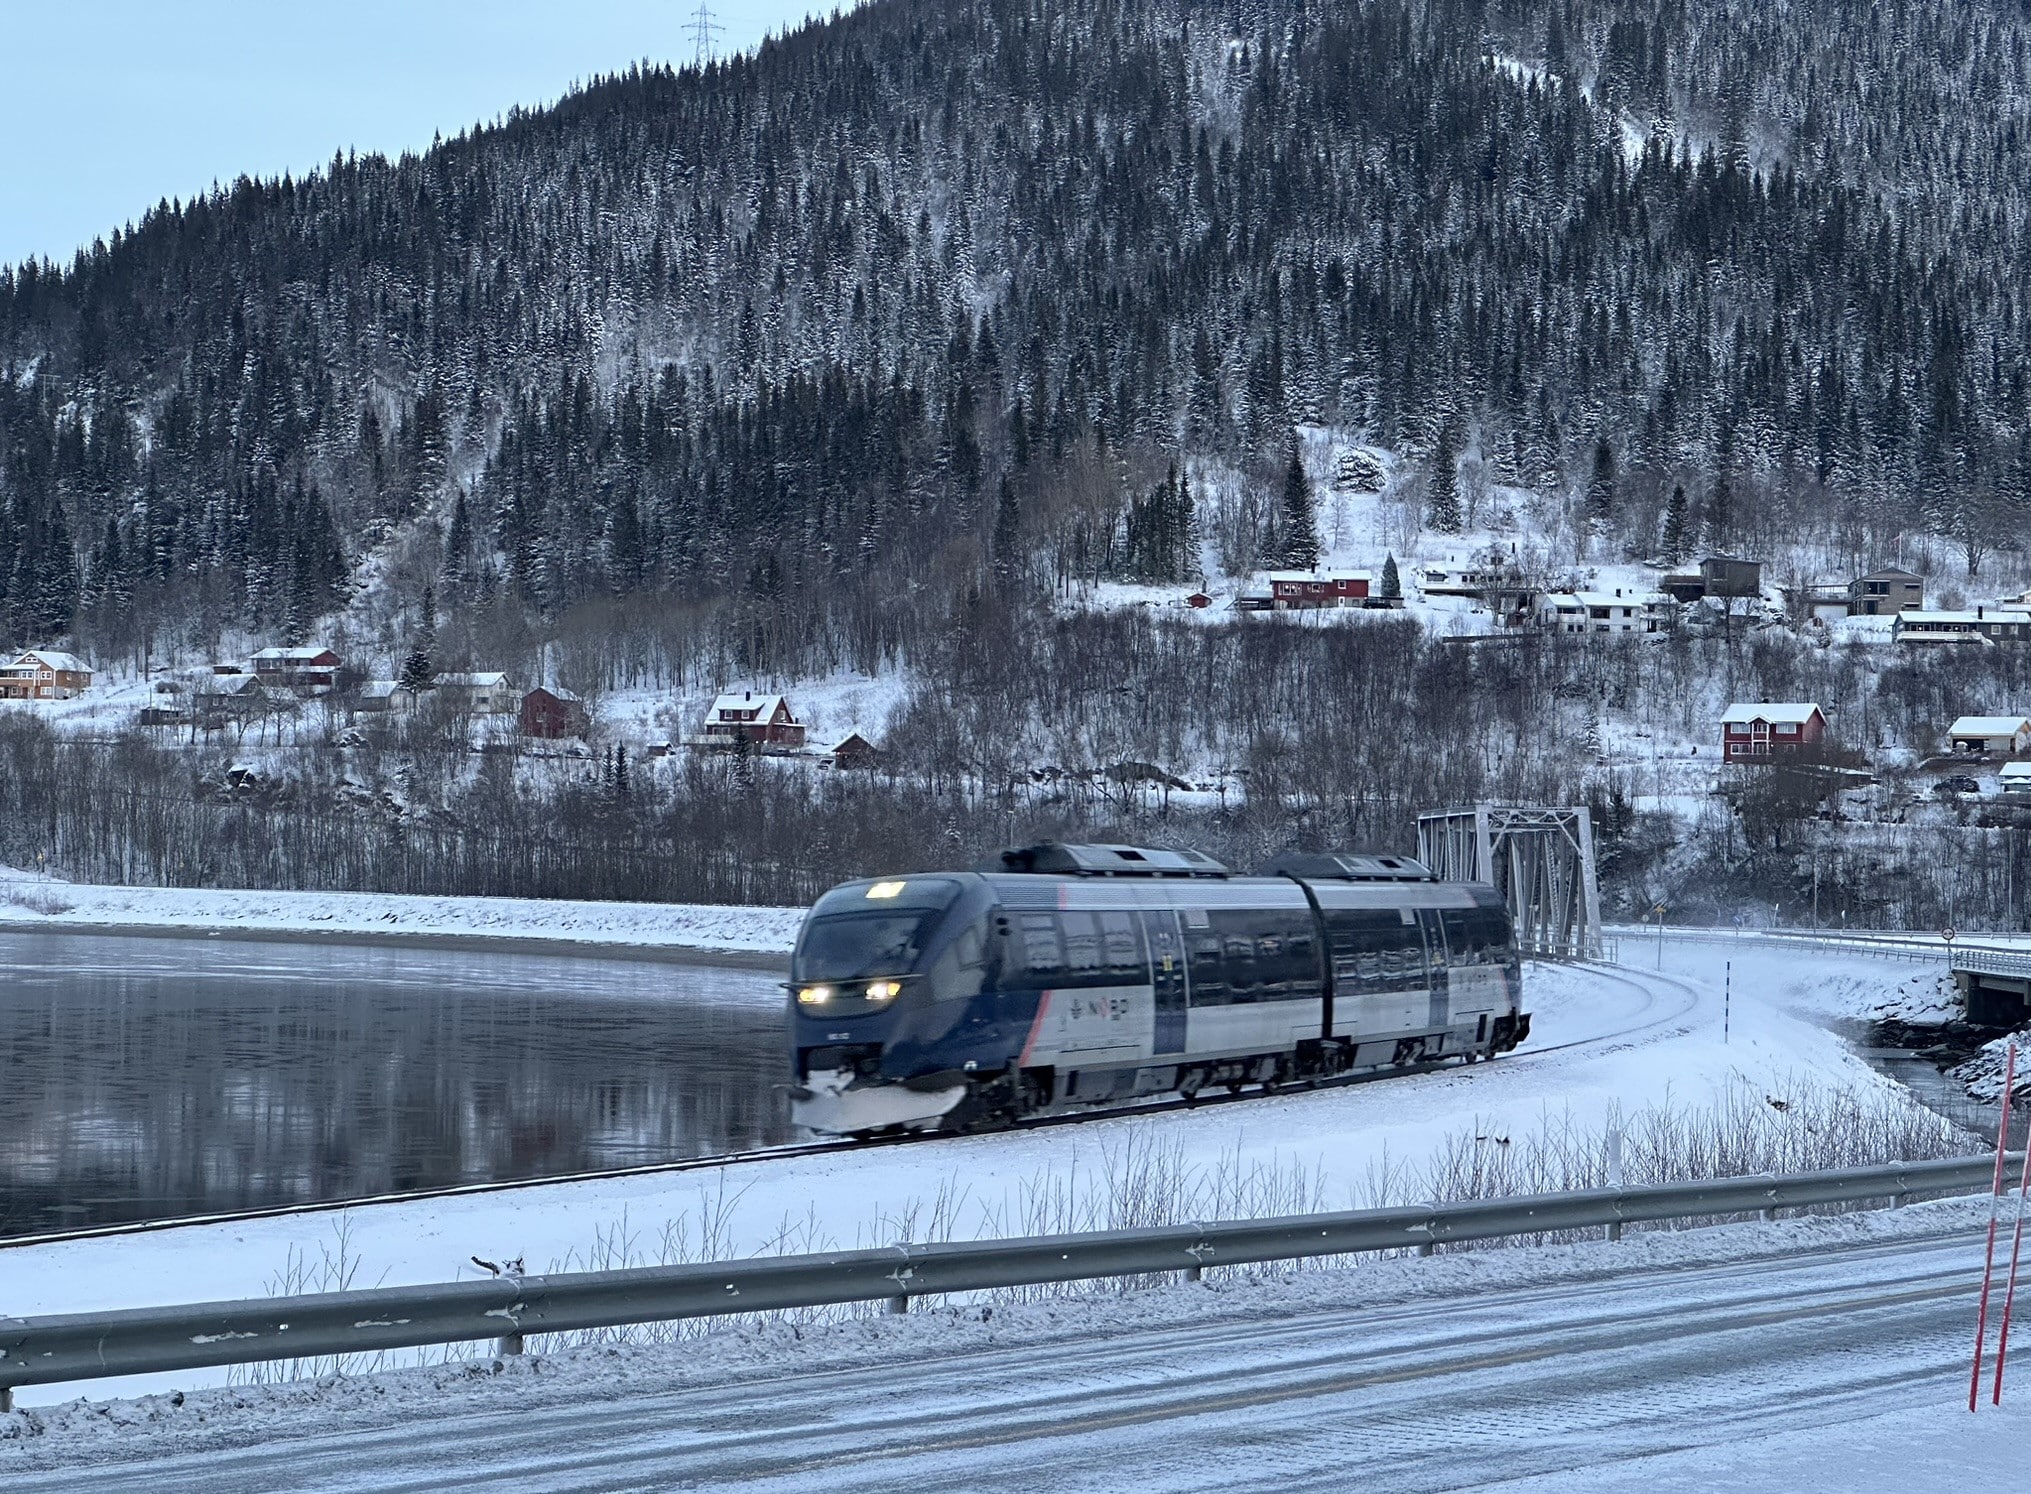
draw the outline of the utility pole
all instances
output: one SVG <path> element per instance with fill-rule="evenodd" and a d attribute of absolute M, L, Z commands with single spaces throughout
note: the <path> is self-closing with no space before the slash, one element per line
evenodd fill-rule
<path fill-rule="evenodd" d="M 697 10 L 692 14 L 689 27 L 694 43 L 694 61 L 701 70 L 713 60 L 715 49 L 714 36 L 725 29 L 716 19 L 705 0 L 701 0 Z"/>

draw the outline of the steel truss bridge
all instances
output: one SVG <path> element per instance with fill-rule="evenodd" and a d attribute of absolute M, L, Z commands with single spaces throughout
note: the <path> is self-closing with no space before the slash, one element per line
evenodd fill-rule
<path fill-rule="evenodd" d="M 1479 881 L 1496 886 L 1513 916 L 1519 952 L 1544 958 L 1596 960 L 1604 956 L 1596 862 L 1590 814 L 1587 808 L 1483 803 L 1419 816 L 1419 858 L 1443 880 Z"/>

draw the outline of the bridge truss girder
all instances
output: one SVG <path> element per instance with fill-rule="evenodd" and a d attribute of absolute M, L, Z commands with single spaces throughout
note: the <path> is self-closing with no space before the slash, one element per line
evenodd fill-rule
<path fill-rule="evenodd" d="M 1444 880 L 1480 881 L 1496 886 L 1512 914 L 1519 951 L 1544 958 L 1599 959 L 1603 955 L 1596 857 L 1588 808 L 1486 804 L 1430 813 L 1419 816 L 1419 857 Z"/>

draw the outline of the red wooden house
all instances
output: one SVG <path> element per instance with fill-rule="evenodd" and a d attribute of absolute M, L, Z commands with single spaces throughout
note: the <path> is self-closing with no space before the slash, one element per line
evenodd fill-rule
<path fill-rule="evenodd" d="M 332 689 L 342 662 L 341 657 L 328 648 L 313 646 L 271 647 L 257 652 L 252 658 L 253 672 L 265 689 L 278 687 L 314 692 Z"/>
<path fill-rule="evenodd" d="M 1272 572 L 1268 575 L 1271 609 L 1276 610 L 1361 606 L 1370 595 L 1371 577 L 1365 572 Z"/>
<path fill-rule="evenodd" d="M 757 694 L 750 692 L 720 694 L 707 714 L 702 734 L 708 745 L 731 747 L 740 743 L 795 748 L 802 748 L 806 739 L 806 726 L 795 718 L 785 698 L 779 694 Z"/>
<path fill-rule="evenodd" d="M 519 710 L 519 724 L 522 734 L 531 738 L 550 740 L 584 736 L 589 728 L 589 713 L 582 699 L 570 691 L 555 687 L 538 687 L 527 692 L 522 698 Z"/>
<path fill-rule="evenodd" d="M 1732 763 L 1769 761 L 1773 756 L 1798 753 L 1822 743 L 1828 722 L 1817 703 L 1733 703 L 1722 716 L 1724 761 Z"/>

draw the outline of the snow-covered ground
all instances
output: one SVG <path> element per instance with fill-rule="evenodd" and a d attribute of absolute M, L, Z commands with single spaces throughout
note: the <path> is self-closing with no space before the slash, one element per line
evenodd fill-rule
<path fill-rule="evenodd" d="M 1346 1270 L 1214 1272 L 1203 1283 L 1093 1288 L 1081 1299 L 966 1304 L 841 1322 L 733 1324 L 670 1344 L 586 1347 L 378 1374 L 24 1410 L 0 1418 L 0 1467 L 12 1488 L 207 1490 L 457 1486 L 526 1490 L 658 1487 L 872 1490 L 1002 1487 L 1094 1490 L 1284 1488 L 1825 1491 L 2017 1488 L 2029 1415 L 2021 1375 L 2003 1407 L 1970 1419 L 1963 1397 L 1985 1202 L 1955 1201 L 1865 1214 L 1363 1264 Z"/>
<path fill-rule="evenodd" d="M 268 936 L 304 933 L 328 937 L 355 935 L 383 941 L 477 937 L 603 949 L 684 949 L 780 955 L 790 950 L 803 916 L 803 909 L 381 894 L 118 887 L 71 883 L 0 867 L 0 928 L 177 931 Z"/>
<path fill-rule="evenodd" d="M 1371 1206 L 1431 1195 L 1444 1176 L 1550 1166 L 1596 1152 L 1604 1128 L 1735 1113 L 1758 1117 L 1781 1152 L 1790 1129 L 1813 1126 L 1817 1096 L 1841 1092 L 1875 1108 L 1908 1107 L 1904 1093 L 1851 1054 L 1827 1023 L 1861 1014 L 1911 973 L 1893 961 L 1766 950 L 1736 959 L 1725 1034 L 1720 969 L 1698 946 L 1668 951 L 1665 971 L 1533 967 L 1526 983 L 1537 1026 L 1526 1049 L 1495 1063 L 1331 1089 L 1020 1132 L 745 1162 L 722 1168 L 554 1184 L 505 1192 L 369 1205 L 334 1214 L 248 1220 L 0 1249 L 9 1314 L 36 1315 L 259 1295 L 278 1288 L 315 1289 L 342 1268 L 356 1285 L 419 1283 L 472 1275 L 471 1256 L 523 1258 L 530 1272 L 875 1245 L 905 1239 L 1003 1236 L 1162 1221 L 1168 1208 L 1185 1217 L 1231 1217 Z M 185 1375 L 93 1387 L 94 1396 L 217 1382 L 217 1376 Z M 23 1391 L 24 1400 L 62 1398 L 63 1390 Z"/>

